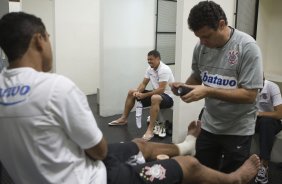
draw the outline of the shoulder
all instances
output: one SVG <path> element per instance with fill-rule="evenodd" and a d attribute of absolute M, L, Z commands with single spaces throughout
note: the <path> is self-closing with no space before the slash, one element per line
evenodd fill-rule
<path fill-rule="evenodd" d="M 161 61 L 160 64 L 159 71 L 162 71 L 160 70 L 165 71 L 171 71 L 170 67 Z"/>
<path fill-rule="evenodd" d="M 233 35 L 235 40 L 240 43 L 245 43 L 243 44 L 252 43 L 256 43 L 255 39 L 253 37 L 246 33 L 236 29 L 234 31 L 234 35 Z"/>
<path fill-rule="evenodd" d="M 246 33 L 243 32 L 236 29 L 235 29 L 230 46 L 231 47 L 236 48 L 236 46 L 239 50 L 241 54 L 245 55 L 245 54 L 253 56 L 259 56 L 260 60 L 261 58 L 261 52 L 259 47 L 257 43 L 254 38 Z"/>
<path fill-rule="evenodd" d="M 60 94 L 64 94 L 75 88 L 77 88 L 76 84 L 73 81 L 66 77 L 62 75 L 53 73 L 41 73 L 41 79 L 45 84 L 45 85 L 49 86 L 49 89 L 53 91 L 55 94 L 55 92 Z"/>
<path fill-rule="evenodd" d="M 279 90 L 280 92 L 280 89 L 278 85 L 274 82 L 266 80 L 265 79 L 265 83 L 264 81 L 266 87 L 271 89 L 273 90 L 276 89 L 274 90 Z"/>
<path fill-rule="evenodd" d="M 68 85 L 72 86 L 75 85 L 74 82 L 65 76 L 59 74 L 51 73 L 53 74 L 46 73 L 44 74 L 49 75 L 48 78 L 50 78 L 52 80 L 56 81 L 56 83 L 63 84 L 63 86 L 70 86 Z"/>

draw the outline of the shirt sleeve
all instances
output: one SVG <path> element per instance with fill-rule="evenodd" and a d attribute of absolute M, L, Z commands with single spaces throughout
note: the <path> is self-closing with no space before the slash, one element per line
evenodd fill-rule
<path fill-rule="evenodd" d="M 202 81 L 201 74 L 201 73 L 198 66 L 199 59 L 199 55 L 201 51 L 200 43 L 198 42 L 194 48 L 192 60 L 192 64 L 191 69 L 192 67 L 192 72 L 196 78 L 196 80 L 201 81 Z"/>
<path fill-rule="evenodd" d="M 243 47 L 241 52 L 243 52 L 242 57 L 242 62 L 240 66 L 239 73 L 238 84 L 244 88 L 249 89 L 259 89 L 263 88 L 263 80 L 262 59 L 261 52 L 260 50 L 256 43 L 252 42 L 248 43 Z"/>
<path fill-rule="evenodd" d="M 269 84 L 272 84 L 268 87 L 270 87 L 271 97 L 273 105 L 273 106 L 277 106 L 282 104 L 282 101 L 280 89 L 278 85 L 272 82 Z"/>
<path fill-rule="evenodd" d="M 55 115 L 57 119 L 62 126 L 68 136 L 83 149 L 90 148 L 98 144 L 101 140 L 103 136 L 102 132 L 98 127 L 96 121 L 92 112 L 90 108 L 86 97 L 80 89 L 72 82 L 66 78 L 62 77 L 58 83 L 54 92 L 52 98 L 53 103 L 52 103 Z"/>
<path fill-rule="evenodd" d="M 170 77 L 171 73 L 169 69 L 170 68 L 165 67 L 161 69 L 158 74 L 159 80 L 159 82 L 165 82 L 163 81 L 168 82 Z"/>
<path fill-rule="evenodd" d="M 150 72 L 150 67 L 148 67 L 145 72 L 145 73 L 144 77 L 148 79 L 150 79 L 150 74 L 149 70 Z"/>

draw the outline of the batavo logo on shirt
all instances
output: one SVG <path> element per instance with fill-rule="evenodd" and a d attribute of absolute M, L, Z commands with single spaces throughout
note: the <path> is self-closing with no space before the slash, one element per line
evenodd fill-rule
<path fill-rule="evenodd" d="M 206 71 L 205 71 L 201 73 L 202 79 L 202 80 L 204 84 L 211 87 L 222 88 L 233 89 L 237 88 L 237 81 L 235 77 L 224 76 L 215 74 L 215 75 L 210 74 Z"/>
<path fill-rule="evenodd" d="M 8 106 L 10 105 L 14 105 L 22 102 L 25 101 L 30 92 L 31 87 L 28 85 L 18 85 L 16 86 L 15 86 L 7 88 L 0 88 L 0 105 Z"/>

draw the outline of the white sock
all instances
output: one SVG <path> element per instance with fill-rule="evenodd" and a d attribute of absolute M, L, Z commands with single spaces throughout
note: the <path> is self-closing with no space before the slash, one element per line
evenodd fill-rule
<path fill-rule="evenodd" d="M 176 144 L 174 144 L 178 147 L 180 155 L 190 155 L 194 156 L 196 153 L 195 147 L 196 141 L 196 137 L 192 136 L 193 135 L 188 135 L 182 143 Z"/>

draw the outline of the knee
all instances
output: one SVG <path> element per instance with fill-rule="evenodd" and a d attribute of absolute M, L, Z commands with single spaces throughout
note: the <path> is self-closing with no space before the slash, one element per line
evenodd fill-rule
<path fill-rule="evenodd" d="M 130 89 L 128 92 L 128 96 L 133 96 L 133 93 L 137 91 L 134 89 Z"/>
<path fill-rule="evenodd" d="M 151 104 L 154 105 L 154 104 L 157 105 L 155 104 L 159 105 L 161 103 L 162 99 L 162 97 L 160 95 L 156 94 L 154 95 L 152 95 L 151 98 Z"/>
<path fill-rule="evenodd" d="M 189 170 L 191 170 L 191 169 L 195 171 L 199 168 L 200 164 L 200 162 L 194 157 L 190 156 L 186 156 L 186 163 L 188 167 Z"/>
<path fill-rule="evenodd" d="M 199 161 L 194 157 L 190 156 L 178 156 L 180 157 L 176 157 L 176 159 L 180 165 L 184 173 L 188 173 L 197 172 L 199 169 L 201 165 Z"/>
<path fill-rule="evenodd" d="M 145 156 L 148 151 L 147 149 L 148 147 L 147 143 L 148 145 L 148 143 L 142 139 L 138 138 L 136 138 L 131 141 L 134 142 L 137 146 L 140 152 L 141 151 L 142 152 L 144 156 Z"/>

